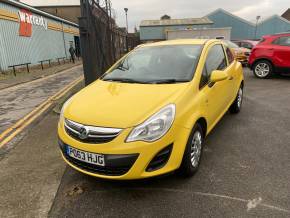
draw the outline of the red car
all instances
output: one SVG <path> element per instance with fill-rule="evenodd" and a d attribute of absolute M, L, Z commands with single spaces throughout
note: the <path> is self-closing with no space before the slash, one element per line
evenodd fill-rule
<path fill-rule="evenodd" d="M 249 65 L 253 72 L 256 77 L 261 78 L 268 78 L 274 73 L 281 73 L 283 74 L 290 73 L 290 33 L 282 33 L 278 34 L 265 36 L 263 38 L 259 43 L 259 44 L 254 47 L 249 58 Z"/>

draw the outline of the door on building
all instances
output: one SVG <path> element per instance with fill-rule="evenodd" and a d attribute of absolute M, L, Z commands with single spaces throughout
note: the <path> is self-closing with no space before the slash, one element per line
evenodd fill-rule
<path fill-rule="evenodd" d="M 74 36 L 74 42 L 75 46 L 76 56 L 79 57 L 81 56 L 80 47 L 80 40 L 79 36 Z"/>

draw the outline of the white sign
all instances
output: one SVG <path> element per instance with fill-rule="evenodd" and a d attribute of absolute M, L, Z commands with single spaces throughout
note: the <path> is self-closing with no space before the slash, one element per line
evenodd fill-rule
<path fill-rule="evenodd" d="M 20 22 L 24 23 L 33 24 L 31 25 L 41 26 L 45 29 L 47 30 L 48 24 L 47 25 L 47 20 L 42 17 L 43 16 L 38 16 L 34 15 L 29 12 L 19 11 L 18 14 L 19 14 Z"/>

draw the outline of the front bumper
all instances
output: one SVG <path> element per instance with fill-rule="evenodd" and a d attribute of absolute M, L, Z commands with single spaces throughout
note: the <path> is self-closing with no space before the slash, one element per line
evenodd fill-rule
<path fill-rule="evenodd" d="M 79 171 L 86 174 L 97 177 L 108 179 L 122 180 L 139 179 L 146 178 L 168 173 L 177 169 L 178 169 L 181 163 L 185 147 L 190 133 L 189 129 L 174 124 L 166 135 L 156 141 L 151 143 L 139 141 L 136 142 L 124 143 L 131 129 L 124 129 L 120 134 L 120 135 L 110 142 L 101 144 L 89 144 L 78 141 L 67 134 L 65 130 L 62 122 L 59 122 L 58 129 L 59 140 L 63 158 L 70 166 Z M 65 144 L 80 150 L 100 154 L 104 154 L 105 156 L 106 167 L 102 167 L 85 164 L 69 157 L 66 153 L 64 148 Z M 152 162 L 156 161 L 156 157 L 164 154 L 163 150 L 170 147 L 171 145 L 169 157 L 160 168 L 150 169 Z"/>

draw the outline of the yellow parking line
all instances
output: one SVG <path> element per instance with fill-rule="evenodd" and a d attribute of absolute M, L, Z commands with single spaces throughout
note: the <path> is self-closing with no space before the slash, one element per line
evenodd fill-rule
<path fill-rule="evenodd" d="M 36 119 L 44 112 L 57 100 L 64 96 L 70 89 L 83 80 L 83 76 L 81 76 L 56 93 L 56 94 L 50 97 L 31 112 L 21 119 L 16 123 L 6 130 L 0 135 L 0 148 L 2 147 L 9 142 L 17 135 L 26 127 L 30 124 Z"/>

